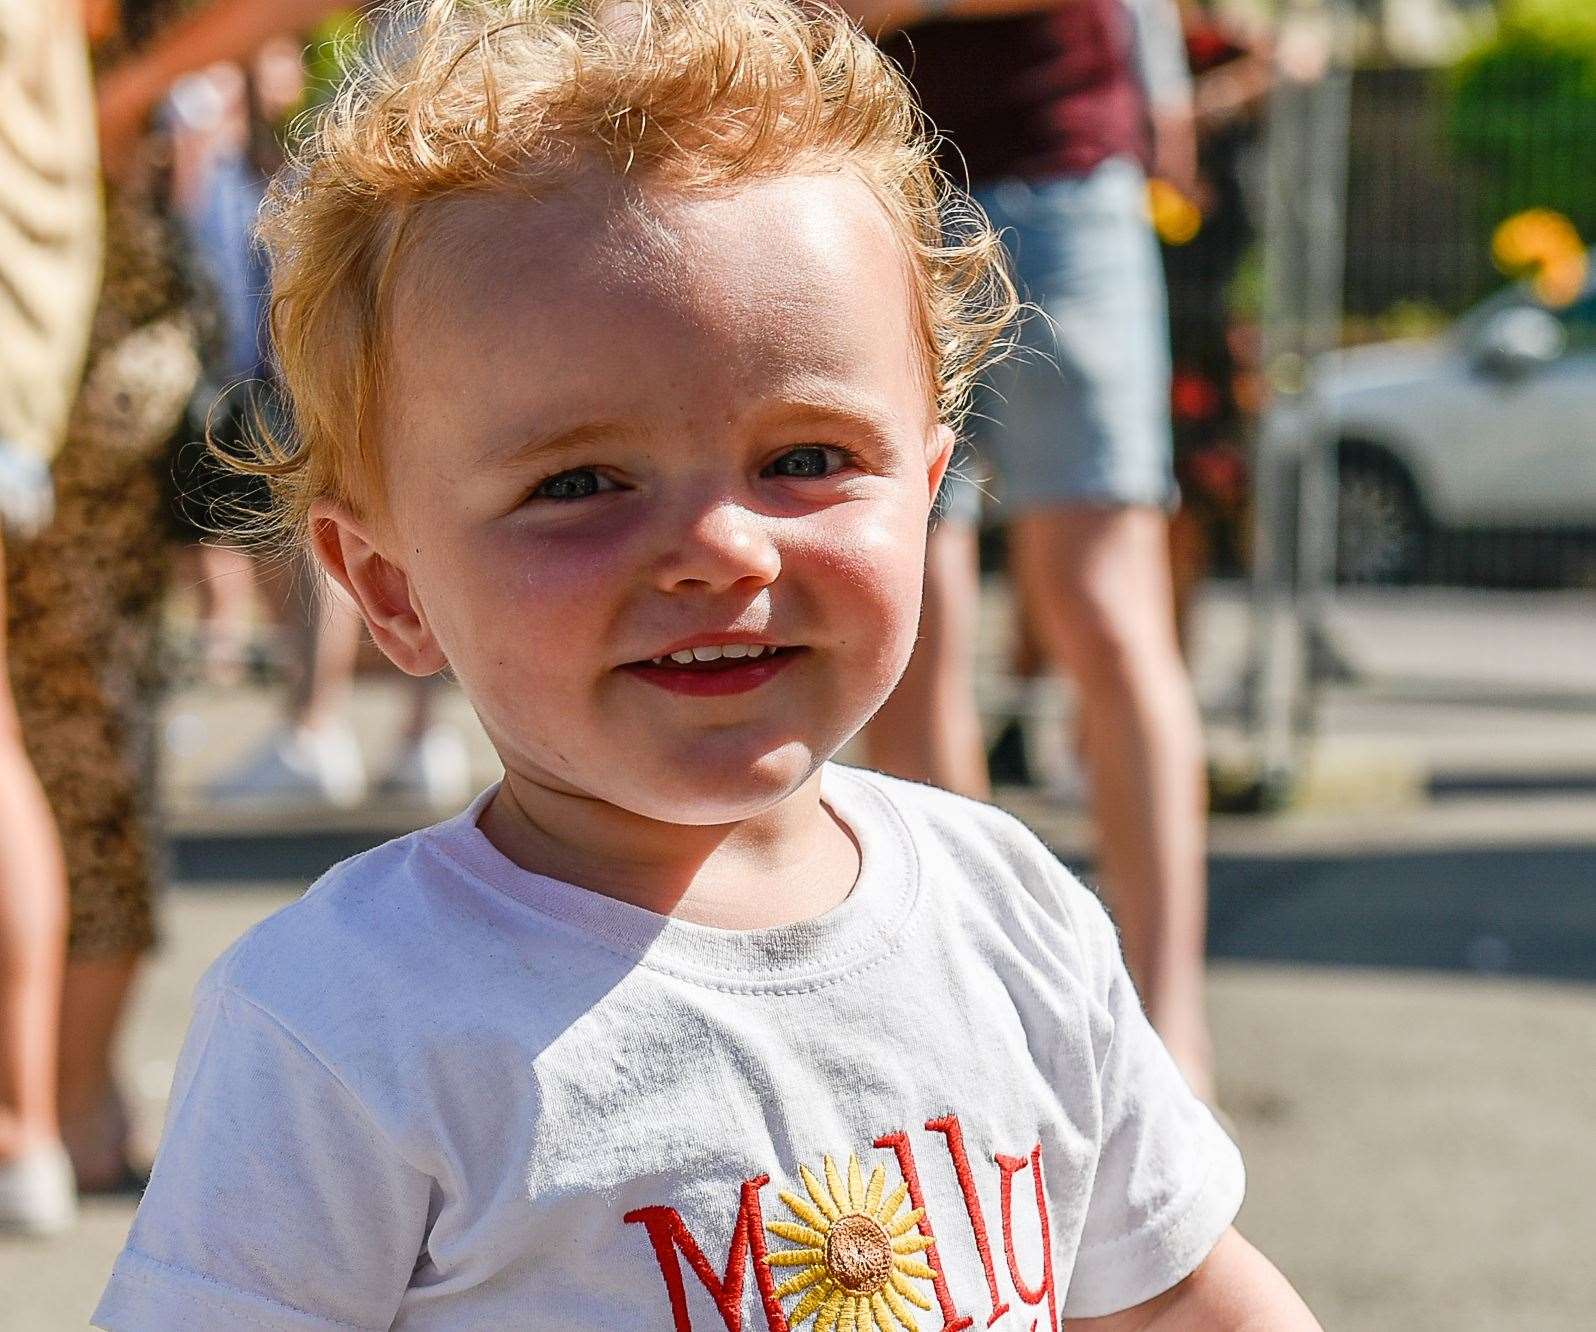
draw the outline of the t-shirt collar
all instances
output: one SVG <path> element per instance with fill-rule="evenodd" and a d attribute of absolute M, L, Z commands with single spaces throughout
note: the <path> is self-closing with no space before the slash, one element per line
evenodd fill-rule
<path fill-rule="evenodd" d="M 898 942 L 912 915 L 920 892 L 918 856 L 904 820 L 886 794 L 872 783 L 842 767 L 828 764 L 822 771 L 821 797 L 859 843 L 861 868 L 853 890 L 843 902 L 818 917 L 786 925 L 750 930 L 730 930 L 679 920 L 523 869 L 495 848 L 477 824 L 498 784 L 480 794 L 464 812 L 430 830 L 425 839 L 430 848 L 480 884 L 508 897 L 605 950 L 634 960 L 640 966 L 715 988 L 748 991 L 815 987 L 875 961 Z"/>

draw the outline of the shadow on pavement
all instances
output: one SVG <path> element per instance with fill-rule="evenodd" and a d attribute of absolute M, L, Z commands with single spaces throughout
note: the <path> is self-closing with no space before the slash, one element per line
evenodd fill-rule
<path fill-rule="evenodd" d="M 1211 862 L 1210 955 L 1221 958 L 1377 967 L 1452 970 L 1596 982 L 1596 844 L 1589 847 L 1501 847 L 1389 852 L 1357 856 L 1215 857 Z"/>
<path fill-rule="evenodd" d="M 1222 959 L 1437 970 L 1596 982 L 1596 849 L 1591 847 L 1493 847 L 1347 854 L 1311 853 L 1215 856 L 1211 861 L 1210 955 Z M 380 834 L 327 832 L 177 837 L 170 849 L 175 882 L 309 883 L 334 863 L 385 840 Z"/>

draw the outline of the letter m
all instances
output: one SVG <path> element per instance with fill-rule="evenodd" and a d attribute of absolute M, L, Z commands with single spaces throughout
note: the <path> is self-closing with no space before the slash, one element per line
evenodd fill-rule
<path fill-rule="evenodd" d="M 759 1190 L 770 1180 L 765 1174 L 743 1182 L 738 1214 L 724 1274 L 718 1276 L 676 1209 L 662 1206 L 639 1208 L 624 1215 L 623 1222 L 643 1225 L 653 1247 L 669 1297 L 675 1332 L 693 1332 L 678 1250 L 709 1294 L 728 1332 L 743 1332 L 742 1300 L 747 1261 L 752 1257 L 756 1284 L 760 1292 L 769 1332 L 789 1332 L 767 1261 Z"/>

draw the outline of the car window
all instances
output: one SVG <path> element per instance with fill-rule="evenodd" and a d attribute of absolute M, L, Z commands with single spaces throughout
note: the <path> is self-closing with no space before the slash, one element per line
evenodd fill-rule
<path fill-rule="evenodd" d="M 1523 285 L 1516 285 L 1498 292 L 1484 300 L 1461 316 L 1453 326 L 1452 335 L 1466 344 L 1472 344 L 1481 331 L 1503 310 L 1532 303 L 1533 299 Z"/>
<path fill-rule="evenodd" d="M 1588 353 L 1596 350 L 1596 291 L 1588 291 L 1571 305 L 1556 313 L 1565 330 L 1568 350 Z"/>
<path fill-rule="evenodd" d="M 1460 317 L 1451 329 L 1451 337 L 1464 346 L 1472 346 L 1483 330 L 1493 323 L 1497 316 L 1510 309 L 1526 307 L 1547 308 L 1532 292 L 1528 284 L 1520 283 L 1508 287 L 1487 298 Z M 1552 311 L 1564 328 L 1567 348 L 1571 351 L 1596 352 L 1596 284 L 1586 290 L 1571 306 Z"/>

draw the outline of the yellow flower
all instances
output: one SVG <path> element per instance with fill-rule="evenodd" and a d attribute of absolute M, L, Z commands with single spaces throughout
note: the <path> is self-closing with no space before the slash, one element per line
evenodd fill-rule
<path fill-rule="evenodd" d="M 1167 245 L 1178 246 L 1187 244 L 1196 238 L 1203 225 L 1203 215 L 1197 205 L 1175 186 L 1159 178 L 1151 178 L 1147 184 L 1147 214 L 1159 238 Z"/>
<path fill-rule="evenodd" d="M 933 1306 L 914 1281 L 935 1280 L 936 1272 L 916 1255 L 934 1243 L 930 1235 L 917 1230 L 924 1212 L 915 1208 L 899 1215 L 908 1191 L 902 1182 L 884 1201 L 885 1169 L 877 1165 L 866 1184 L 856 1157 L 849 1155 L 846 1184 L 829 1156 L 824 1159 L 824 1184 L 805 1166 L 798 1167 L 808 1198 L 784 1191 L 779 1196 L 798 1221 L 772 1221 L 767 1229 L 799 1247 L 771 1252 L 766 1260 L 772 1268 L 799 1268 L 775 1292 L 779 1299 L 801 1296 L 788 1314 L 792 1329 L 813 1317 L 813 1332 L 919 1332 L 910 1305 L 928 1312 Z"/>
<path fill-rule="evenodd" d="M 1561 309 L 1573 303 L 1585 290 L 1590 270 L 1590 257 L 1575 225 L 1566 217 L 1550 209 L 1529 209 L 1504 220 L 1493 233 L 1492 252 L 1498 268 L 1511 277 L 1528 277 L 1537 296 L 1550 308 Z"/>

